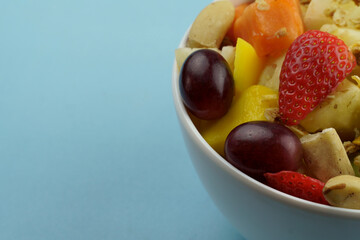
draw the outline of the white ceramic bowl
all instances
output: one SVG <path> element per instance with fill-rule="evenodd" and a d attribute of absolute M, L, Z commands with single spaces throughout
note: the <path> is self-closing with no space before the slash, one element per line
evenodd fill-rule
<path fill-rule="evenodd" d="M 284 239 L 289 240 L 322 239 L 331 240 L 356 239 L 359 235 L 358 228 L 360 224 L 360 210 L 344 209 L 322 205 L 296 198 L 273 189 L 252 179 L 234 167 L 212 149 L 202 137 L 193 124 L 185 109 L 180 96 L 177 66 L 174 62 L 172 78 L 172 89 L 175 106 L 178 118 L 182 131 L 184 140 L 193 164 L 205 188 L 219 209 L 225 216 L 239 231 L 246 239 L 250 240 L 254 239 L 267 240 L 273 239 L 278 240 Z M 186 33 L 178 47 L 184 47 L 187 36 Z"/>

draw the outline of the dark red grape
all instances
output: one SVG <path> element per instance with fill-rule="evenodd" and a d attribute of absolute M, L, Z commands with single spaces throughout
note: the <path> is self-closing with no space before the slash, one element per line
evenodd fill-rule
<path fill-rule="evenodd" d="M 207 49 L 201 49 L 191 54 L 185 61 L 181 70 L 179 78 L 180 82 L 180 91 L 184 104 L 189 110 L 192 113 L 200 119 L 210 120 L 219 118 L 226 114 L 230 107 L 234 94 L 234 82 L 232 74 L 227 62 L 220 54 L 215 51 Z"/>
<path fill-rule="evenodd" d="M 280 124 L 262 121 L 255 121 L 242 124 L 233 129 L 228 136 L 225 143 L 225 153 L 227 161 L 228 161 L 237 168 L 250 176 L 261 181 L 265 180 L 263 174 L 267 172 L 274 173 L 284 170 L 295 171 L 299 168 L 303 153 L 302 147 L 299 138 L 290 130 L 286 127 Z"/>

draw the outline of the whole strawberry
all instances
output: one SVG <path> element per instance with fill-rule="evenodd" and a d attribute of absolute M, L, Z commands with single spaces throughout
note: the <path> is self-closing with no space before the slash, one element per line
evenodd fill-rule
<path fill-rule="evenodd" d="M 355 58 L 343 41 L 339 39 L 335 36 L 325 32 L 314 30 L 310 30 L 299 36 L 292 44 L 288 50 L 281 69 L 279 91 L 279 108 L 280 118 L 283 123 L 287 125 L 296 125 L 310 112 L 334 90 L 338 85 L 352 70 L 356 65 Z"/>
<path fill-rule="evenodd" d="M 297 172 L 289 171 L 282 171 L 277 173 L 265 173 L 264 175 L 268 185 L 271 187 L 280 191 L 299 198 L 318 203 L 328 205 L 328 203 L 325 199 L 322 193 L 322 190 L 324 186 L 324 183 L 316 179 L 309 177 Z"/>

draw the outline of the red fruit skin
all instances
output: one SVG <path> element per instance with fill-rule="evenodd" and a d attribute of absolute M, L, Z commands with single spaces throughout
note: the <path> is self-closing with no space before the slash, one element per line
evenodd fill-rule
<path fill-rule="evenodd" d="M 292 44 L 288 50 L 281 69 L 279 91 L 279 106 L 280 120 L 287 125 L 297 125 L 299 121 L 305 118 L 307 114 L 314 110 L 317 105 L 324 100 L 353 69 L 356 65 L 355 58 L 343 41 L 328 33 L 316 30 L 310 30 L 299 36 Z"/>
<path fill-rule="evenodd" d="M 288 194 L 299 198 L 317 203 L 329 205 L 323 195 L 322 190 L 325 184 L 317 179 L 312 178 L 300 173 L 291 171 L 281 171 L 277 173 L 266 173 L 264 174 L 267 184 L 271 187 L 275 189 Z"/>

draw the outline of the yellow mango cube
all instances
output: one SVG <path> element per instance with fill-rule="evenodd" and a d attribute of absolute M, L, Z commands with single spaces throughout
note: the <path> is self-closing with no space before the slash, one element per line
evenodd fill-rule
<path fill-rule="evenodd" d="M 225 116 L 209 125 L 200 132 L 209 145 L 222 156 L 224 156 L 224 147 L 225 141 L 229 133 L 237 126 L 245 122 L 261 120 L 266 120 L 264 113 L 266 109 L 278 107 L 278 92 L 264 86 L 258 85 L 253 85 L 244 91 L 239 97 L 235 97 L 231 106 L 228 112 Z"/>
<path fill-rule="evenodd" d="M 257 84 L 261 72 L 264 64 L 262 59 L 257 55 L 255 50 L 251 44 L 240 38 L 238 38 L 237 41 L 235 54 L 234 69 L 235 95 L 239 95 L 243 91 L 252 85 Z"/>

